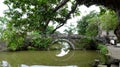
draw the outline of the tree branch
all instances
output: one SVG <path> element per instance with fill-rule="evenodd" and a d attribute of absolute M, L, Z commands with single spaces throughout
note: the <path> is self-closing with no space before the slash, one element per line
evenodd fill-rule
<path fill-rule="evenodd" d="M 65 5 L 69 0 L 63 0 L 58 6 L 57 5 L 53 11 L 54 12 L 55 12 Z"/>
<path fill-rule="evenodd" d="M 69 13 L 66 15 L 65 20 L 64 20 L 61 22 L 62 24 L 56 27 L 51 33 L 52 34 L 59 28 L 63 26 L 67 21 L 70 17 L 72 13 L 74 13 L 78 5 L 77 1 Z"/>
<path fill-rule="evenodd" d="M 62 1 L 59 5 L 54 8 L 56 9 L 53 9 L 53 14 L 55 12 L 65 5 L 69 0 L 62 0 Z M 51 18 L 47 19 L 44 29 L 44 32 L 46 30 L 47 26 L 48 26 L 51 19 L 49 19 Z"/>
<path fill-rule="evenodd" d="M 62 23 L 56 27 L 52 32 L 51 34 L 52 34 L 58 29 L 64 25 L 66 23 Z"/>

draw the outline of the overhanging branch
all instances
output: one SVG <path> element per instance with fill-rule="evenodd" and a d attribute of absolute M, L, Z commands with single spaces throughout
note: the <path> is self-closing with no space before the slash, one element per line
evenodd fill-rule
<path fill-rule="evenodd" d="M 70 17 L 72 13 L 74 13 L 77 7 L 78 4 L 77 1 L 69 13 L 66 15 L 65 20 L 62 21 L 61 24 L 54 29 L 51 34 L 53 34 L 56 30 L 64 25 Z"/>
<path fill-rule="evenodd" d="M 52 32 L 51 34 L 52 34 L 58 29 L 64 25 L 66 23 L 62 23 L 56 27 Z"/>
<path fill-rule="evenodd" d="M 54 12 L 55 12 L 65 5 L 69 0 L 63 0 L 58 6 L 57 5 L 53 11 Z"/>
<path fill-rule="evenodd" d="M 62 0 L 62 1 L 59 5 L 54 8 L 56 9 L 53 9 L 53 14 L 55 12 L 64 6 L 69 0 Z M 51 19 L 49 19 L 51 18 L 47 19 L 44 29 L 45 31 L 47 27 L 48 26 Z"/>

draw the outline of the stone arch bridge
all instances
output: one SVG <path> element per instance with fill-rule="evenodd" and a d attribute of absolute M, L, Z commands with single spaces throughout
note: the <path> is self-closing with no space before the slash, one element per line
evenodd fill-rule
<path fill-rule="evenodd" d="M 104 39 L 103 38 L 95 37 L 89 37 L 81 35 L 75 34 L 70 35 L 64 34 L 54 34 L 50 35 L 41 35 L 44 37 L 52 37 L 53 38 L 53 42 L 56 41 L 63 41 L 69 43 L 73 50 L 74 49 L 80 49 L 76 47 L 78 46 L 82 43 L 79 42 L 81 38 L 82 39 L 83 38 L 96 39 L 100 41 L 104 41 Z M 2 50 L 2 49 L 7 47 L 6 43 L 4 42 L 0 42 L 0 50 Z M 27 43 L 25 44 L 29 44 L 28 43 L 32 38 L 33 37 L 35 36 L 27 36 L 25 40 Z M 38 37 L 38 36 L 37 35 L 37 37 Z"/>
<path fill-rule="evenodd" d="M 91 39 L 95 40 L 95 39 L 102 42 L 105 42 L 105 39 L 104 38 L 96 37 L 90 37 L 76 34 L 69 35 L 65 34 L 59 34 L 61 35 L 55 34 L 49 36 L 53 38 L 53 42 L 58 41 L 63 41 L 69 43 L 73 50 L 74 49 L 81 49 L 76 46 L 80 46 L 81 42 L 80 43 L 80 39 L 85 38 Z"/>

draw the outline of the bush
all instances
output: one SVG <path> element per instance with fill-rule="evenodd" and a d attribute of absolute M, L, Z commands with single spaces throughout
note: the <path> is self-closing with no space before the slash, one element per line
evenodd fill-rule
<path fill-rule="evenodd" d="M 33 46 L 39 49 L 42 49 L 43 50 L 47 48 L 52 41 L 52 38 L 48 38 L 40 37 L 34 37 L 34 39 L 33 37 L 31 41 L 33 45 Z"/>
<path fill-rule="evenodd" d="M 10 39 L 12 40 L 8 42 L 8 50 L 17 51 L 15 50 L 20 50 L 20 46 L 21 48 L 23 46 L 24 38 L 22 37 L 14 37 L 14 39 Z"/>
<path fill-rule="evenodd" d="M 28 50 L 32 50 L 33 51 L 37 49 L 31 46 L 28 46 L 27 48 Z"/>
<path fill-rule="evenodd" d="M 24 44 L 24 36 L 21 34 L 16 33 L 16 31 L 12 31 L 6 30 L 3 34 L 2 38 L 7 44 L 8 51 L 9 50 L 14 51 L 19 50 L 20 50 L 20 49 Z"/>
<path fill-rule="evenodd" d="M 98 49 L 99 49 L 101 53 L 105 55 L 106 54 L 108 53 L 108 50 L 106 46 L 102 44 L 98 44 L 97 50 Z"/>

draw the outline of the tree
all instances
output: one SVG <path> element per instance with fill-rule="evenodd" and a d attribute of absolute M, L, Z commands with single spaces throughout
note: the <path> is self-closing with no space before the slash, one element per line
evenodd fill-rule
<path fill-rule="evenodd" d="M 58 25 L 53 31 L 53 33 L 57 29 L 64 25 L 66 22 L 71 16 L 71 14 L 75 15 L 75 12 L 77 15 L 78 11 L 76 11 L 76 10 L 78 6 L 78 4 L 80 5 L 85 4 L 87 6 L 94 5 L 92 4 L 102 5 L 104 6 L 112 9 L 117 13 L 118 17 L 119 18 L 120 18 L 120 8 L 119 9 L 120 3 L 119 5 L 120 1 L 119 0 L 115 1 L 111 0 L 50 0 L 52 1 L 44 0 L 29 0 L 25 1 L 23 0 L 19 0 L 13 1 L 15 0 L 5 0 L 4 4 L 8 5 L 9 9 L 10 10 L 6 13 L 12 18 L 13 21 L 11 22 L 15 24 L 12 24 L 17 27 L 20 26 L 19 28 L 21 28 L 21 26 L 24 26 L 28 31 L 28 28 L 30 32 L 31 28 L 33 29 L 37 29 L 44 32 L 47 28 L 51 20 L 52 21 L 56 23 L 58 23 Z M 120 38 L 119 33 L 120 33 L 119 30 L 119 24 L 115 31 L 117 36 Z M 72 3 L 71 10 L 68 10 L 68 4 L 70 1 L 71 5 Z M 25 16 L 26 14 L 27 19 L 25 18 L 20 18 L 22 15 L 22 17 Z M 119 22 L 120 22 L 120 19 L 119 20 L 118 18 Z M 22 22 L 18 21 L 21 20 Z M 14 17 L 14 21 L 13 19 Z M 22 23 L 23 22 L 25 23 Z M 35 23 L 32 23 L 33 22 Z"/>
<path fill-rule="evenodd" d="M 99 30 L 97 29 L 107 30 L 105 31 L 115 30 L 115 29 L 118 24 L 117 21 L 118 23 L 117 18 L 117 16 L 115 12 L 113 10 L 105 8 L 105 7 L 100 6 L 100 12 L 98 13 L 93 12 L 93 11 L 89 14 L 85 16 L 79 21 L 78 22 L 78 26 L 77 24 L 78 29 L 78 33 L 83 35 L 90 36 L 96 36 L 97 35 Z"/>
<path fill-rule="evenodd" d="M 100 19 L 99 23 L 100 21 L 100 26 L 101 26 L 103 30 L 107 30 L 107 31 L 111 30 L 115 30 L 118 24 L 118 19 L 116 14 L 113 10 L 107 9 L 106 12 L 103 13 L 105 14 L 99 15 L 99 21 Z"/>
<path fill-rule="evenodd" d="M 82 19 L 78 21 L 77 27 L 79 35 L 80 34 L 81 35 L 85 35 L 87 31 L 87 27 L 91 25 L 89 25 L 90 23 L 90 18 L 91 20 L 94 16 L 95 18 L 96 13 L 93 11 L 91 12 L 87 15 L 82 17 Z"/>
<path fill-rule="evenodd" d="M 50 22 L 50 21 L 56 23 L 58 23 L 58 25 L 52 32 L 52 33 L 65 24 L 67 20 L 71 18 L 71 14 L 74 14 L 78 12 L 75 12 L 77 8 L 78 5 L 77 2 L 74 1 L 64 0 L 60 1 L 62 0 L 48 0 L 50 1 L 46 0 L 15 0 L 17 1 L 13 0 L 5 0 L 4 2 L 9 8 L 9 9 L 6 13 L 6 15 L 10 18 L 11 18 L 10 22 L 9 23 L 17 29 L 21 29 L 20 30 L 24 27 L 26 29 L 22 30 L 25 32 L 27 31 L 38 30 L 43 33 L 45 34 L 47 32 L 45 32 L 47 29 Z M 72 10 L 68 9 L 68 3 L 66 2 L 70 1 L 68 2 L 71 4 L 72 4 L 71 9 Z"/>
<path fill-rule="evenodd" d="M 90 37 L 95 37 L 98 33 L 98 25 L 92 22 L 92 20 L 94 17 L 95 19 L 98 14 L 97 12 L 93 11 L 92 11 L 87 15 L 82 17 L 78 22 L 77 26 L 78 34 L 82 35 L 87 37 L 88 38 L 84 38 L 80 39 L 80 41 L 82 44 L 83 48 L 88 49 L 92 49 L 93 50 L 97 48 L 96 41 L 96 40 Z"/>
<path fill-rule="evenodd" d="M 98 26 L 102 28 L 102 30 L 110 31 L 108 30 L 115 30 L 115 28 L 116 28 L 118 24 L 118 20 L 117 15 L 114 10 L 109 9 L 102 6 L 100 6 L 100 12 L 97 16 L 97 18 L 94 18 L 90 20 L 94 23 L 95 22 L 100 25 Z"/>
<path fill-rule="evenodd" d="M 27 35 L 27 32 L 38 31 L 39 31 L 40 34 L 46 34 L 50 32 L 53 33 L 59 28 L 65 24 L 67 20 L 71 18 L 73 14 L 78 13 L 74 11 L 78 10 L 77 9 L 77 5 L 78 6 L 77 2 L 75 1 L 64 0 L 60 1 L 62 0 L 15 0 L 17 1 L 13 0 L 5 0 L 4 2 L 9 8 L 5 13 L 8 18 L 10 19 L 8 23 L 7 24 L 7 28 L 4 33 L 2 38 L 6 41 L 7 41 L 8 46 L 10 49 L 11 50 L 19 50 L 23 45 L 24 47 L 24 40 Z M 59 24 L 58 25 L 54 30 L 53 27 L 50 27 L 49 24 L 51 22 Z M 70 4 L 72 4 L 71 9 L 68 9 L 68 1 L 69 1 Z"/>

